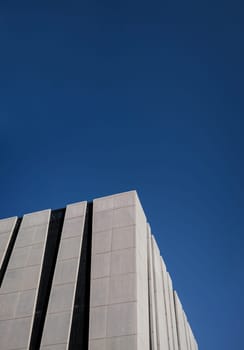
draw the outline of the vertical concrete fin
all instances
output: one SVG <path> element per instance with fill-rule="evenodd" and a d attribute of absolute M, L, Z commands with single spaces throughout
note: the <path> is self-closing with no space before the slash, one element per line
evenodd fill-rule
<path fill-rule="evenodd" d="M 190 350 L 194 350 L 192 344 L 192 342 L 191 329 L 188 321 L 186 319 L 187 327 L 188 336 L 189 348 Z"/>
<path fill-rule="evenodd" d="M 170 350 L 174 350 L 173 345 L 173 335 L 172 324 L 170 308 L 170 301 L 168 289 L 168 283 L 167 272 L 165 264 L 162 257 L 161 258 L 162 275 L 163 289 L 164 301 L 165 305 L 166 317 L 166 321 L 168 338 L 169 348 Z"/>
<path fill-rule="evenodd" d="M 29 349 L 30 340 L 36 306 L 45 249 L 46 245 L 48 228 L 50 216 L 50 210 L 45 210 L 36 213 L 28 214 L 24 216 L 16 239 L 13 251 L 10 258 L 6 272 L 0 291 L 1 317 L 0 327 L 1 339 L 1 349 L 8 350 L 18 348 L 22 348 Z"/>
<path fill-rule="evenodd" d="M 175 290 L 174 292 L 174 296 L 176 315 L 177 330 L 179 345 L 179 349 L 182 350 L 188 350 L 186 334 L 185 328 L 184 313 L 181 303 Z"/>
<path fill-rule="evenodd" d="M 89 341 L 89 350 L 99 349 L 104 350 L 110 350 L 114 349 L 123 350 L 127 349 L 134 350 L 149 350 L 148 307 L 147 234 L 147 225 L 145 216 L 135 191 L 94 199 L 91 274 L 90 322 Z"/>
<path fill-rule="evenodd" d="M 30 341 L 29 349 L 34 350 L 39 349 L 45 320 L 52 283 L 59 247 L 61 235 L 65 212 L 65 209 L 60 209 L 58 210 L 52 210 L 51 212 L 49 225 L 48 230 L 47 240 L 45 252 L 43 261 L 40 281 L 36 305 L 33 324 Z"/>
<path fill-rule="evenodd" d="M 188 327 L 188 323 L 186 315 L 183 309 L 183 317 L 184 325 L 185 335 L 187 347 L 187 350 L 191 350 L 190 347 L 189 331 Z"/>
<path fill-rule="evenodd" d="M 4 219 L 0 220 L 0 288 L 2 284 L 2 283 L 8 264 L 14 245 L 18 232 L 22 220 L 23 219 L 15 217 L 11 217 L 13 218 Z"/>
<path fill-rule="evenodd" d="M 152 239 L 150 226 L 148 224 L 148 270 L 149 290 L 149 306 L 150 326 L 150 349 L 153 350 L 157 350 L 157 338 L 156 317 L 156 310 L 155 299 L 155 295 L 154 284 L 155 286 L 154 277 L 154 273 L 153 269 L 154 269 L 152 257 Z"/>
<path fill-rule="evenodd" d="M 174 296 L 172 281 L 170 276 L 168 272 L 167 271 L 168 288 L 170 305 L 171 321 L 172 330 L 173 340 L 173 346 L 174 350 L 179 350 L 177 334 L 176 317 L 175 313 Z"/>
<path fill-rule="evenodd" d="M 147 222 L 146 217 L 140 202 L 136 195 L 136 267 L 137 289 L 137 333 L 138 331 L 137 340 L 138 338 L 137 347 L 138 350 L 147 350 L 149 347 L 149 299 L 148 288 L 149 290 L 148 281 L 148 241 Z"/>
<path fill-rule="evenodd" d="M 192 331 L 190 326 L 188 323 L 189 330 L 190 344 L 190 348 L 191 350 L 195 350 L 194 339 Z"/>
<path fill-rule="evenodd" d="M 90 309 L 89 305 L 90 301 L 90 282 L 91 260 L 91 253 L 92 229 L 93 203 L 87 203 L 86 218 L 85 216 L 84 230 L 81 251 L 79 261 L 80 261 L 74 302 L 71 329 L 69 340 L 69 350 L 78 349 L 88 349 L 89 331 L 89 313 Z"/>
<path fill-rule="evenodd" d="M 156 311 L 157 336 L 157 342 L 159 350 L 170 350 L 169 345 L 168 336 L 167 323 L 166 314 L 166 310 L 164 298 L 163 285 L 162 273 L 161 260 L 159 249 L 155 240 L 152 236 L 152 243 L 154 274 L 155 285 L 154 290 L 155 288 Z"/>
<path fill-rule="evenodd" d="M 40 349 L 52 349 L 58 347 L 58 349 L 68 349 L 74 305 L 76 287 L 77 283 L 79 266 L 82 246 L 86 208 L 86 202 L 82 202 L 67 206 L 63 223 L 60 233 L 60 241 L 59 248 L 57 251 L 57 256 L 51 287 L 50 295 L 40 345 Z"/>

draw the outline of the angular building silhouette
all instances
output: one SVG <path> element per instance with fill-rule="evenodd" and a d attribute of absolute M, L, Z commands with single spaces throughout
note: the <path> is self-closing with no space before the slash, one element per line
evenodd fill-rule
<path fill-rule="evenodd" d="M 197 350 L 198 347 L 177 294 L 173 289 L 171 279 L 153 236 L 136 192 L 132 191 L 96 199 L 92 203 L 82 202 L 69 205 L 64 209 L 56 210 L 45 210 L 25 215 L 21 218 L 14 217 L 0 220 L 0 350 L 7 350 L 126 350 Z"/>

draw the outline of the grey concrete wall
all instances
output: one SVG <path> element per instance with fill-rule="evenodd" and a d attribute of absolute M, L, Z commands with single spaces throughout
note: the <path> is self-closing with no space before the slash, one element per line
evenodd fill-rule
<path fill-rule="evenodd" d="M 198 346 L 188 322 L 187 318 L 183 309 L 182 305 L 176 292 L 174 292 L 175 307 L 176 311 L 177 328 L 179 345 L 179 349 L 182 350 L 198 350 Z"/>
<path fill-rule="evenodd" d="M 43 330 L 40 349 L 45 350 L 75 350 L 69 345 L 72 337 L 75 294 L 79 289 L 77 284 L 79 267 L 82 259 L 81 251 L 84 232 L 85 218 L 92 223 L 92 239 L 91 256 L 90 302 L 90 314 L 86 316 L 89 324 L 89 342 L 87 350 L 198 350 L 198 346 L 178 296 L 173 287 L 172 281 L 151 230 L 136 192 L 136 191 L 122 193 L 93 200 L 93 218 L 86 214 L 87 202 L 76 203 L 67 206 L 55 268 L 49 297 Z M 0 291 L 0 350 L 25 350 L 29 349 L 40 281 L 50 219 L 50 210 L 24 215 L 8 264 Z M 14 217 L 0 221 L 0 260 L 1 266 L 18 219 Z"/>
<path fill-rule="evenodd" d="M 154 276 L 155 284 L 154 288 L 155 292 L 156 310 L 156 316 L 157 338 L 157 350 L 170 350 L 169 345 L 168 338 L 167 319 L 165 301 L 163 286 L 163 280 L 161 264 L 161 259 L 160 252 L 154 237 L 152 237 L 152 242 L 153 262 Z"/>
<path fill-rule="evenodd" d="M 170 306 L 170 314 L 172 331 L 173 343 L 173 349 L 175 350 L 179 350 L 178 343 L 177 332 L 177 328 L 175 311 L 174 298 L 174 294 L 172 282 L 171 278 L 168 272 L 167 271 L 168 289 L 168 295 Z"/>
<path fill-rule="evenodd" d="M 94 200 L 92 253 L 91 274 L 90 325 L 90 331 L 89 350 L 108 350 L 149 349 L 148 306 L 147 252 L 147 230 L 146 219 L 135 191 Z"/>
<path fill-rule="evenodd" d="M 42 265 L 47 235 L 50 215 L 50 210 L 43 211 L 25 215 L 22 222 L 8 266 L 0 291 L 0 346 L 1 350 L 11 350 L 15 349 L 21 350 L 28 349 L 29 345 L 36 301 L 40 279 Z"/>
<path fill-rule="evenodd" d="M 150 327 L 150 340 L 151 350 L 156 350 L 158 349 L 157 336 L 157 329 L 156 310 L 155 289 L 154 268 L 153 261 L 152 242 L 151 229 L 148 223 L 148 269 L 149 291 L 149 305 Z"/>
<path fill-rule="evenodd" d="M 11 217 L 13 218 L 4 219 L 0 220 L 0 270 L 2 267 L 3 261 L 5 257 L 7 250 L 9 244 L 17 221 L 17 217 Z"/>
<path fill-rule="evenodd" d="M 60 349 L 58 350 L 68 349 L 74 303 L 78 273 L 81 251 L 87 202 L 82 202 L 67 206 L 65 216 L 64 223 L 62 231 L 60 244 L 53 280 L 49 301 L 43 332 L 40 349 L 47 350 L 51 350 Z"/>

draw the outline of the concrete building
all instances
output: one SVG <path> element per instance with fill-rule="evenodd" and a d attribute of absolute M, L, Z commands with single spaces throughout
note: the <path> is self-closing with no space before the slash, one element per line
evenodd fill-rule
<path fill-rule="evenodd" d="M 136 192 L 132 191 L 96 199 L 92 203 L 82 202 L 69 205 L 64 209 L 56 210 L 45 210 L 25 215 L 21 218 L 14 217 L 0 220 L 0 350 L 7 350 L 79 350 L 197 350 L 198 347 L 179 299 L 173 288 L 171 279 L 150 228 Z"/>

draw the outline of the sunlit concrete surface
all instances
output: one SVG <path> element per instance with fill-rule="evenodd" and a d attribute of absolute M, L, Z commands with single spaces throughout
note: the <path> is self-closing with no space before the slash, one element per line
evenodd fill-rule
<path fill-rule="evenodd" d="M 91 202 L 85 201 L 68 205 L 59 211 L 47 210 L 25 215 L 22 220 L 15 217 L 0 220 L 0 252 L 1 274 L 0 301 L 0 350 L 7 350 L 78 350 L 197 350 L 198 346 L 179 298 L 173 287 L 171 278 L 150 227 L 136 191 L 131 191 L 95 199 Z"/>

